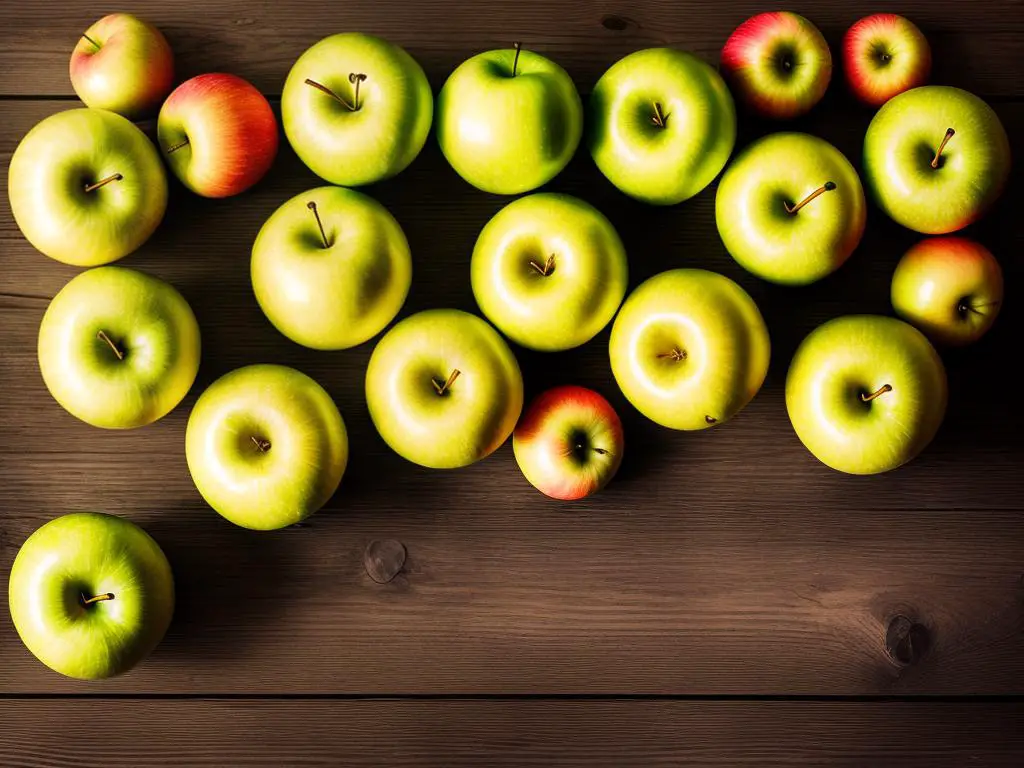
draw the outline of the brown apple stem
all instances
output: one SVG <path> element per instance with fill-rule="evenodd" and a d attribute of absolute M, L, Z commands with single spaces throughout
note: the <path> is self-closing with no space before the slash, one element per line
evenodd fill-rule
<path fill-rule="evenodd" d="M 439 379 L 433 378 L 431 380 L 433 385 L 438 395 L 444 395 L 451 387 L 461 373 L 458 369 L 453 369 L 453 370 L 445 382 L 439 383 Z"/>
<path fill-rule="evenodd" d="M 112 600 L 115 598 L 114 594 L 109 592 L 86 598 L 84 594 L 80 595 L 83 605 L 88 606 L 98 602 Z"/>
<path fill-rule="evenodd" d="M 555 263 L 555 258 L 554 254 L 551 254 L 546 261 L 543 266 L 532 260 L 529 263 L 532 268 L 541 275 L 545 277 L 550 275 L 554 271 Z"/>
<path fill-rule="evenodd" d="M 351 111 L 355 111 L 355 108 L 339 96 L 332 90 L 321 84 L 311 79 L 307 78 L 304 82 L 309 85 L 319 90 L 334 99 L 345 107 Z"/>
<path fill-rule="evenodd" d="M 836 183 L 829 181 L 815 190 L 794 206 L 790 206 L 788 202 L 784 203 L 787 213 L 792 214 L 796 214 L 802 208 L 810 202 L 826 192 L 836 190 Z"/>
<path fill-rule="evenodd" d="M 250 439 L 261 453 L 265 453 L 271 448 L 271 444 L 268 440 L 254 436 L 250 436 Z"/>
<path fill-rule="evenodd" d="M 122 173 L 115 173 L 92 184 L 85 184 L 84 191 L 88 193 L 100 188 L 114 181 L 119 181 L 123 179 Z"/>
<path fill-rule="evenodd" d="M 188 138 L 187 138 L 182 141 L 168 148 L 167 148 L 166 152 L 169 154 L 173 153 L 182 148 L 188 145 L 190 142 Z"/>
<path fill-rule="evenodd" d="M 867 403 L 872 401 L 883 394 L 892 391 L 892 386 L 888 384 L 884 384 L 874 392 L 869 394 L 861 393 L 860 397 L 863 402 Z"/>
<path fill-rule="evenodd" d="M 949 141 L 955 134 L 955 130 L 952 128 L 948 128 L 930 164 L 933 169 L 938 169 L 941 154 Z"/>
<path fill-rule="evenodd" d="M 103 330 L 99 330 L 96 337 L 108 344 L 111 349 L 114 353 L 119 361 L 124 360 L 124 353 L 119 348 Z"/>
<path fill-rule="evenodd" d="M 513 46 L 515 50 L 512 72 L 512 77 L 515 77 L 517 74 L 517 67 L 520 54 L 521 50 L 521 42 L 513 42 Z"/>
<path fill-rule="evenodd" d="M 676 362 L 685 360 L 687 356 L 686 352 L 676 347 L 667 353 L 658 354 L 656 358 L 663 359 L 670 359 Z"/>
<path fill-rule="evenodd" d="M 661 128 L 665 128 L 668 115 L 663 113 L 661 104 L 658 102 L 653 102 L 654 114 L 651 119 L 655 125 Z"/>
<path fill-rule="evenodd" d="M 325 231 L 318 213 L 317 206 L 314 201 L 307 202 L 307 208 L 311 210 L 313 213 L 319 228 L 324 248 L 330 248 L 330 243 L 326 235 Z"/>
<path fill-rule="evenodd" d="M 102 48 L 98 43 L 87 35 L 83 33 L 81 36 L 83 38 L 93 45 L 98 49 Z"/>

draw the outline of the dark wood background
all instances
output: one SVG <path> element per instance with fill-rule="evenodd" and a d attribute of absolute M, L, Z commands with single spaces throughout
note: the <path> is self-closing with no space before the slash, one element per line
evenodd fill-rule
<path fill-rule="evenodd" d="M 166 221 L 147 245 L 121 263 L 170 279 L 194 306 L 205 349 L 198 383 L 183 404 L 162 422 L 139 430 L 107 433 L 74 420 L 48 396 L 38 371 L 35 334 L 48 301 L 77 270 L 44 258 L 22 238 L 5 203 L 0 213 L 0 602 L 14 555 L 31 530 L 65 511 L 97 510 L 123 514 L 145 526 L 165 549 L 175 570 L 179 604 L 167 639 L 144 665 L 120 679 L 90 684 L 67 680 L 44 668 L 22 647 L 5 608 L 0 611 L 0 765 L 327 765 L 345 762 L 388 765 L 549 765 L 561 758 L 578 765 L 1021 765 L 1024 754 L 1024 589 L 1024 409 L 1017 372 L 1024 329 L 1022 183 L 1024 156 L 1024 6 L 1018 1 L 907 0 L 899 4 L 794 0 L 787 5 L 820 25 L 837 57 L 842 33 L 857 17 L 884 9 L 905 13 L 922 27 L 934 47 L 934 81 L 968 88 L 990 101 L 1006 125 L 1019 164 L 998 209 L 968 233 L 992 248 L 1006 271 L 1007 306 L 990 335 L 973 348 L 945 355 L 951 386 L 950 412 L 934 444 L 914 463 L 889 475 L 858 479 L 829 471 L 805 452 L 788 423 L 782 392 L 794 347 L 819 322 L 847 312 L 889 312 L 888 284 L 897 258 L 918 238 L 872 209 L 864 242 L 842 270 L 808 289 L 772 287 L 743 272 L 725 253 L 714 227 L 714 186 L 683 205 L 655 210 L 630 201 L 605 182 L 584 150 L 549 188 L 583 196 L 611 217 L 630 255 L 631 286 L 668 267 L 707 266 L 738 280 L 758 301 L 771 331 L 774 357 L 764 390 L 734 422 L 698 434 L 672 433 L 643 420 L 616 390 L 607 361 L 607 331 L 580 350 L 552 356 L 517 350 L 529 395 L 567 381 L 600 389 L 617 406 L 627 429 L 627 455 L 618 479 L 596 498 L 568 506 L 545 499 L 523 480 L 508 445 L 474 467 L 447 473 L 421 469 L 392 454 L 372 428 L 363 398 L 363 374 L 373 343 L 337 354 L 305 350 L 281 337 L 260 313 L 249 285 L 249 249 L 261 224 L 284 199 L 320 183 L 285 145 L 270 175 L 249 194 L 220 202 L 196 198 L 174 183 Z M 565 65 L 585 96 L 607 65 L 636 48 L 673 44 L 714 62 L 729 32 L 750 14 L 770 8 L 757 0 L 492 0 L 360 0 L 314 3 L 303 0 L 125 0 L 119 6 L 160 26 L 176 50 L 179 80 L 206 71 L 231 71 L 250 80 L 275 101 L 290 65 L 304 49 L 330 31 L 367 30 L 402 44 L 423 64 L 435 89 L 470 54 L 517 40 Z M 334 499 L 305 525 L 269 535 L 235 528 L 207 508 L 191 483 L 183 453 L 185 423 L 198 393 L 223 372 L 257 361 L 290 364 L 314 376 L 334 396 L 346 420 L 352 448 L 348 473 Z M 402 316 L 435 305 L 474 309 L 467 264 L 479 228 L 508 200 L 478 192 L 457 178 L 432 140 L 406 173 L 369 189 L 401 222 L 413 247 L 415 280 Z M 23 134 L 46 115 L 77 106 L 66 68 L 77 35 L 110 8 L 84 0 L 0 1 L 0 174 Z M 838 73 L 823 104 L 795 126 L 826 137 L 859 166 L 861 141 L 871 114 L 847 97 Z M 365 574 L 362 552 L 377 539 L 399 539 L 409 551 L 405 572 L 383 586 Z M 773 129 L 744 119 L 739 144 Z"/>

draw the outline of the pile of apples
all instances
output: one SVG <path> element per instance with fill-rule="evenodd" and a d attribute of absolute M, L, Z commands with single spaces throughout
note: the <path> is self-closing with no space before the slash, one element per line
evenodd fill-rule
<path fill-rule="evenodd" d="M 609 324 L 611 371 L 625 396 L 643 415 L 668 428 L 694 431 L 724 424 L 742 410 L 762 387 L 771 355 L 768 329 L 754 300 L 727 276 L 700 269 L 673 269 L 644 281 L 628 297 L 627 249 L 607 218 L 587 202 L 567 195 L 532 192 L 561 173 L 584 137 L 597 168 L 623 193 L 652 205 L 675 206 L 717 179 L 716 220 L 721 239 L 738 264 L 764 280 L 799 287 L 840 268 L 862 240 L 868 203 L 857 171 L 835 147 L 813 135 L 779 132 L 755 141 L 732 160 L 738 110 L 781 122 L 807 112 L 823 97 L 832 76 L 832 55 L 818 28 L 797 14 L 775 11 L 750 18 L 727 39 L 719 72 L 689 53 L 665 48 L 636 51 L 612 65 L 596 83 L 585 108 L 569 75 L 551 59 L 519 47 L 476 54 L 452 72 L 435 102 L 421 66 L 402 48 L 365 34 L 327 36 L 300 56 L 285 80 L 281 101 L 284 134 L 299 158 L 328 183 L 289 199 L 266 221 L 252 247 L 251 278 L 256 300 L 271 323 L 288 339 L 316 350 L 341 350 L 363 344 L 387 329 L 403 306 L 413 278 L 413 256 L 401 226 L 381 204 L 354 188 L 397 175 L 417 157 L 433 128 L 446 159 L 469 184 L 493 194 L 519 195 L 484 225 L 472 254 L 469 281 L 483 317 L 450 308 L 421 311 L 394 324 L 377 342 L 364 377 L 368 411 L 383 440 L 398 454 L 424 467 L 457 468 L 479 461 L 512 437 L 514 455 L 528 481 L 553 498 L 571 500 L 595 493 L 614 476 L 623 455 L 623 424 L 604 396 L 576 385 L 548 390 L 523 411 L 523 378 L 509 339 L 521 347 L 553 352 L 584 345 Z M 73 279 L 53 298 L 39 328 L 39 364 L 48 390 L 69 413 L 99 428 L 133 428 L 152 423 L 177 407 L 194 383 L 200 360 L 200 328 L 186 300 L 169 284 L 136 270 L 109 265 L 139 248 L 160 224 L 167 204 L 166 167 L 196 195 L 224 197 L 240 194 L 264 177 L 278 151 L 278 126 L 271 106 L 253 86 L 232 74 L 202 74 L 174 88 L 172 51 L 157 28 L 120 13 L 92 25 L 74 47 L 69 73 L 86 107 L 47 117 L 24 138 L 11 160 L 9 194 L 17 225 L 37 250 L 61 262 L 91 268 Z M 820 461 L 844 473 L 869 474 L 898 468 L 929 444 L 945 413 L 947 394 L 944 366 L 932 343 L 967 344 L 988 331 L 1003 299 L 1000 267 L 986 247 L 959 237 L 938 237 L 917 243 L 900 261 L 891 284 L 895 317 L 851 316 L 831 320 L 808 335 L 793 357 L 786 384 L 786 404 L 797 436 Z M 949 235 L 983 216 L 1003 190 L 1010 168 L 1008 136 L 984 101 L 956 87 L 926 85 L 932 60 L 925 36 L 903 17 L 880 13 L 857 22 L 843 40 L 844 73 L 852 94 L 877 110 L 865 137 L 863 165 L 871 198 L 894 221 L 924 234 Z M 130 669 L 158 643 L 171 619 L 174 597 L 170 566 L 157 544 L 134 524 L 109 515 L 73 513 L 44 525 L 24 543 L 10 574 L 10 604 L 15 625 L 28 648 L 49 667 L 73 677 L 103 678 Z M 350 451 L 344 420 L 326 390 L 304 373 L 279 365 L 255 365 L 229 372 L 200 395 L 188 421 L 185 452 L 195 486 L 213 509 L 237 525 L 266 531 L 297 523 L 317 511 L 339 487 Z M 130 121 L 159 110 L 156 145 Z"/>

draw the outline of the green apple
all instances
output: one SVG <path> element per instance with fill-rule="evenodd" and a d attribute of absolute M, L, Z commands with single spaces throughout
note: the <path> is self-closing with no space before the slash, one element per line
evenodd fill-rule
<path fill-rule="evenodd" d="M 8 175 L 9 200 L 16 222 L 24 235 L 40 252 L 63 263 L 86 267 L 107 264 L 128 255 L 144 243 L 162 221 L 167 201 L 167 180 L 161 159 L 151 141 L 125 117 L 104 110 L 74 109 L 55 114 L 41 121 L 22 139 L 12 158 Z"/>
<path fill-rule="evenodd" d="M 337 490 L 347 465 L 348 441 L 344 421 L 330 395 L 312 378 L 290 367 L 262 364 L 239 368 L 219 378 L 200 396 L 190 416 L 186 432 L 186 460 L 195 485 L 208 504 L 227 520 L 248 529 L 273 530 L 300 522 L 321 508 Z"/>
<path fill-rule="evenodd" d="M 612 319 L 626 292 L 628 276 L 626 251 L 614 227 L 598 210 L 582 200 L 567 195 L 542 193 L 521 198 L 507 205 L 488 222 L 478 238 L 471 260 L 471 284 L 480 309 L 506 336 L 522 346 L 543 351 L 566 350 L 591 340 Z"/>
<path fill-rule="evenodd" d="M 959 230 L 982 217 L 1000 195 L 1008 180 L 1011 164 L 1009 139 L 997 115 L 984 101 L 967 91 L 947 86 L 924 86 L 906 91 L 892 98 L 878 111 L 868 127 L 864 145 L 865 180 L 879 207 L 898 223 L 910 229 L 927 234 L 944 234 Z"/>
<path fill-rule="evenodd" d="M 999 313 L 1003 298 L 1003 276 L 999 263 L 990 251 L 981 244 L 961 237 L 946 236 L 925 239 L 914 246 L 901 258 L 894 273 L 891 288 L 891 300 L 896 313 L 939 342 L 955 346 L 969 344 L 979 339 L 989 330 Z"/>
<path fill-rule="evenodd" d="M 945 368 L 933 347 L 919 331 L 903 321 L 883 316 L 857 315 L 836 318 L 815 329 L 800 345 L 791 362 L 786 383 L 787 410 L 796 433 L 809 451 L 828 467 L 847 473 L 865 475 L 889 471 L 914 458 L 932 440 L 944 417 L 947 399 Z"/>
<path fill-rule="evenodd" d="M 658 274 L 638 286 L 626 300 L 613 325 L 610 341 L 611 370 L 624 395 L 644 416 L 663 426 L 681 430 L 697 430 L 723 423 L 738 413 L 758 392 L 766 376 L 770 354 L 769 334 L 756 303 L 739 285 L 721 274 L 698 269 L 677 269 Z"/>
<path fill-rule="evenodd" d="M 399 322 L 378 343 L 371 356 L 366 375 L 366 397 L 370 415 L 381 437 L 397 453 L 412 462 L 431 468 L 454 468 L 466 466 L 491 454 L 511 435 L 523 406 L 523 381 L 517 360 L 505 341 L 486 321 L 468 313 L 450 308 L 419 312 Z"/>
<path fill-rule="evenodd" d="M 583 121 L 581 100 L 571 78 L 560 66 L 540 54 L 520 49 L 517 43 L 515 50 L 493 50 L 479 54 L 462 63 L 448 78 L 438 97 L 437 137 L 444 155 L 462 178 L 479 189 L 496 194 L 518 194 L 532 190 L 550 181 L 565 167 L 575 152 L 581 138 Z"/>
<path fill-rule="evenodd" d="M 715 70 L 691 54 L 668 48 L 653 48 L 632 53 L 612 65 L 597 82 L 589 101 L 589 144 L 591 153 L 599 169 L 618 189 L 637 199 L 651 204 L 670 205 L 690 198 L 705 188 L 724 167 L 733 149 L 736 135 L 736 115 L 733 100 L 723 80 Z"/>
<path fill-rule="evenodd" d="M 433 100 L 430 87 L 422 68 L 405 50 L 382 39 L 361 33 L 341 33 L 324 38 L 303 53 L 290 70 L 281 95 L 282 120 L 285 133 L 295 152 L 312 171 L 331 183 L 347 186 L 361 186 L 394 176 L 408 166 L 420 152 L 429 134 L 433 113 Z"/>
<path fill-rule="evenodd" d="M 62 675 L 82 679 L 101 679 L 124 673 L 142 661 L 161 641 L 170 623 L 175 602 L 173 576 L 168 560 L 156 542 L 143 529 L 121 517 L 94 513 L 72 513 L 50 521 L 34 532 L 20 548 L 10 572 L 9 603 L 13 624 L 26 647 L 44 664 Z"/>
<path fill-rule="evenodd" d="M 408 242 L 398 222 L 380 203 L 357 191 L 336 187 L 320 187 L 297 195 L 277 209 L 261 229 L 252 250 L 251 277 L 257 302 L 275 327 L 293 341 L 315 349 L 336 350 L 357 346 L 377 334 L 396 317 L 409 291 L 413 266 Z"/>
<path fill-rule="evenodd" d="M 716 200 L 716 221 L 719 233 L 728 251 L 741 266 L 762 279 L 786 285 L 806 285 L 827 276 L 843 264 L 860 242 L 866 224 L 866 205 L 862 185 L 854 168 L 838 149 L 820 138 L 800 133 L 776 133 L 754 142 L 730 164 L 719 185 Z"/>
<path fill-rule="evenodd" d="M 155 277 L 131 269 L 111 266 L 85 271 L 68 282 L 49 304 L 39 329 L 38 357 L 43 380 L 52 395 L 69 413 L 94 426 L 114 429 L 140 427 L 162 418 L 181 402 L 194 382 L 200 362 L 200 332 L 195 316 L 185 299 L 171 285 Z"/>

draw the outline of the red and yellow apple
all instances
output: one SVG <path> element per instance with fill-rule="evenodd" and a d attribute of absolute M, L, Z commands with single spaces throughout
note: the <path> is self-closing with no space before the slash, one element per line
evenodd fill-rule
<path fill-rule="evenodd" d="M 848 86 L 853 95 L 866 104 L 877 108 L 901 92 L 927 84 L 931 68 L 931 51 L 927 40 L 919 28 L 905 17 L 889 13 L 879 13 L 862 18 L 849 28 L 844 37 L 842 51 L 844 72 Z"/>

